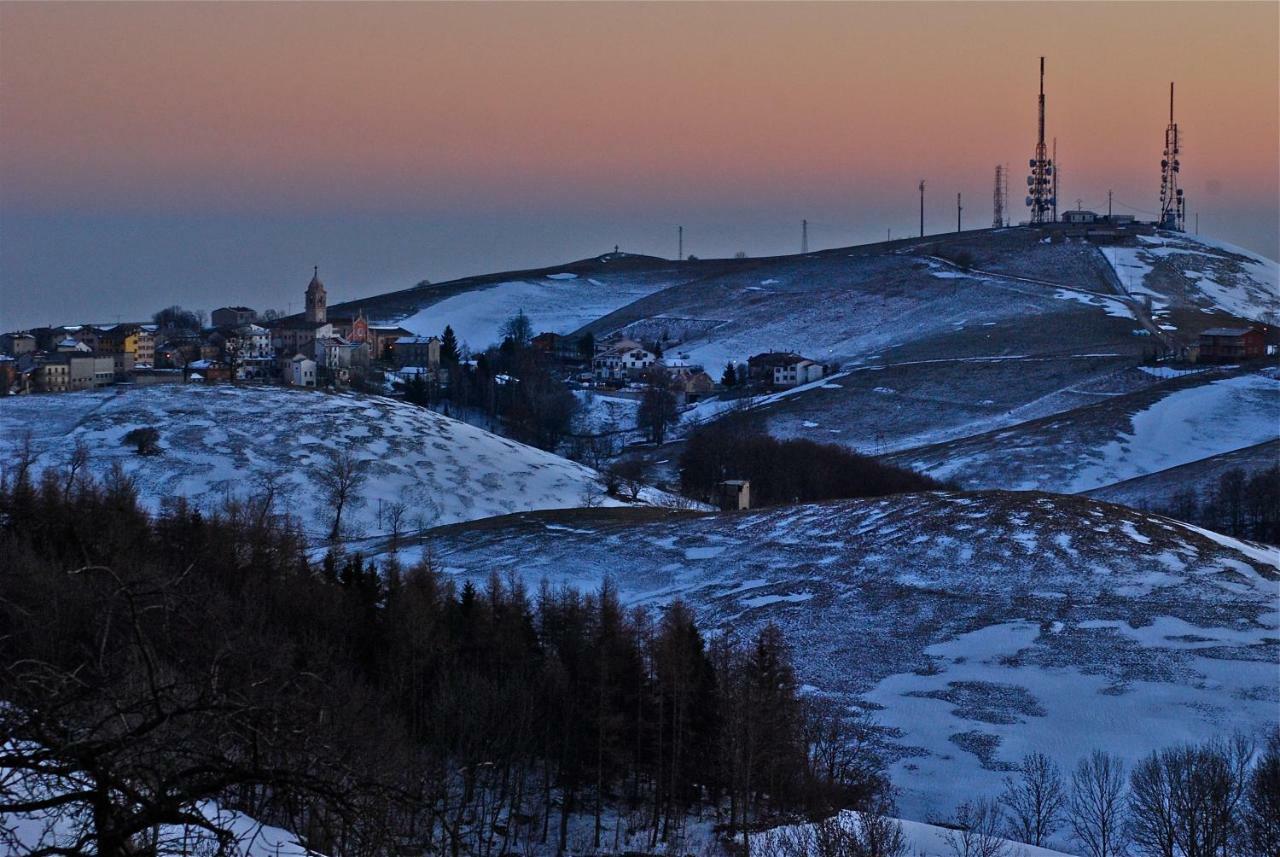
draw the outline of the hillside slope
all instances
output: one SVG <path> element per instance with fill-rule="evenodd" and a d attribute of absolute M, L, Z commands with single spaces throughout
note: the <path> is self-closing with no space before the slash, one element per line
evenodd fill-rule
<path fill-rule="evenodd" d="M 699 265 L 623 253 L 612 253 L 549 268 L 482 275 L 436 284 L 422 284 L 412 288 L 333 305 L 329 312 L 336 316 L 362 312 L 375 324 L 397 324 L 417 334 L 439 335 L 447 324 L 453 327 L 460 342 L 477 351 L 499 342 L 502 324 L 521 309 L 530 318 L 535 332 L 569 333 L 598 318 L 647 295 L 701 275 Z"/>
<path fill-rule="evenodd" d="M 592 589 L 608 574 L 629 604 L 661 604 L 679 596 L 693 604 L 708 623 L 746 635 L 770 621 L 786 630 L 802 680 L 819 692 L 858 702 L 874 712 L 893 748 L 891 771 L 907 818 L 946 817 L 961 799 L 997 791 L 1004 772 L 1026 752 L 1042 749 L 1067 766 L 1095 746 L 1131 759 L 1159 746 L 1237 728 L 1256 731 L 1272 724 L 1280 695 L 1275 679 L 1280 656 L 1280 557 L 1274 549 L 1255 547 L 1163 519 L 1079 497 L 992 492 L 975 494 L 925 494 L 643 522 L 564 514 L 535 514 L 440 531 L 431 541 L 432 555 L 450 574 L 482 580 L 492 569 L 519 575 L 535 590 L 540 579 Z"/>
<path fill-rule="evenodd" d="M 1039 489 L 1070 493 L 1086 491 L 1280 438 L 1280 381 L 1271 373 L 1205 373 L 1176 378 L 1146 389 L 1114 395 L 1095 404 L 997 430 L 894 454 L 889 459 L 941 479 L 955 479 L 965 488 Z"/>
<path fill-rule="evenodd" d="M 259 478 L 272 473 L 281 479 L 283 502 L 314 538 L 326 536 L 331 513 L 322 479 L 333 451 L 347 451 L 364 464 L 366 475 L 343 519 L 352 538 L 390 532 L 390 506 L 404 503 L 403 529 L 408 530 L 528 510 L 579 507 L 599 476 L 589 468 L 430 411 L 384 398 L 267 387 L 249 388 L 164 385 L 134 390 L 23 397 L 0 401 L 0 436 L 17 440 L 30 430 L 38 468 L 64 465 L 79 439 L 89 447 L 91 469 L 103 475 L 118 461 L 136 481 L 143 504 L 155 511 L 177 497 L 186 497 L 199 507 L 217 506 L 228 496 L 243 499 L 261 491 Z M 120 442 L 127 431 L 147 425 L 159 429 L 162 454 L 145 458 Z M 641 499 L 660 500 L 660 492 L 646 492 Z M 617 503 L 607 498 L 593 498 L 591 502 Z"/>
<path fill-rule="evenodd" d="M 1204 325 L 1205 316 L 1224 316 L 1223 320 L 1238 319 L 1271 323 L 1280 322 L 1280 270 L 1274 261 L 1226 243 L 1190 235 L 1162 230 L 1150 236 L 1139 236 L 1136 244 L 1102 249 L 1124 289 L 1138 300 L 1150 300 L 1156 316 L 1172 329 L 1191 328 L 1188 332 L 1194 335 Z"/>
<path fill-rule="evenodd" d="M 1113 503 L 1120 503 L 1136 508 L 1159 509 L 1168 507 L 1176 493 L 1189 487 L 1202 501 L 1207 493 L 1216 488 L 1220 478 L 1229 471 L 1238 470 L 1248 476 L 1280 465 L 1280 436 L 1269 441 L 1201 459 L 1143 476 L 1136 477 L 1086 492 L 1087 496 Z"/>

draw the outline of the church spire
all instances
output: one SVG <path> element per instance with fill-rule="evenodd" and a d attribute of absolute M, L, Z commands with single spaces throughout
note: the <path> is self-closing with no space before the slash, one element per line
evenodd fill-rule
<path fill-rule="evenodd" d="M 318 264 L 314 269 L 313 277 L 305 292 L 306 320 L 315 323 L 324 323 L 327 319 L 327 294 L 323 284 L 318 277 Z"/>

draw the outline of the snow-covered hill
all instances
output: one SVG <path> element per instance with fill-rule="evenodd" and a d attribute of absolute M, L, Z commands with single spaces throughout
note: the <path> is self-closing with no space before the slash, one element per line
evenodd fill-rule
<path fill-rule="evenodd" d="M 1161 231 L 1151 236 L 1139 236 L 1136 245 L 1103 248 L 1103 252 L 1124 288 L 1140 300 L 1150 299 L 1156 317 L 1176 322 L 1172 311 L 1179 307 L 1193 309 L 1201 313 L 1222 313 L 1242 319 L 1275 323 L 1280 319 L 1280 269 L 1275 261 L 1227 243 L 1181 233 Z"/>
<path fill-rule="evenodd" d="M 1029 751 L 1045 751 L 1067 767 L 1095 746 L 1132 760 L 1156 747 L 1241 729 L 1255 732 L 1273 724 L 1279 699 L 1277 638 L 1280 634 L 1280 552 L 1086 498 L 1032 493 L 991 492 L 974 494 L 925 494 L 643 522 L 612 521 L 570 513 L 518 516 L 497 526 L 451 528 L 430 541 L 433 554 L 449 572 L 482 580 L 493 569 L 518 573 L 535 588 L 539 579 L 591 588 L 609 574 L 630 603 L 660 604 L 680 596 L 695 606 L 708 623 L 745 634 L 769 621 L 784 627 L 802 678 L 816 692 L 849 699 L 871 709 L 893 746 L 891 776 L 902 789 L 900 808 L 907 818 L 947 818 L 961 799 L 997 792 L 1007 770 Z"/>
<path fill-rule="evenodd" d="M 330 306 L 331 315 L 363 313 L 374 323 L 394 323 L 421 335 L 440 335 L 446 325 L 452 326 L 459 342 L 477 351 L 500 342 L 502 325 L 520 310 L 529 317 L 535 332 L 569 333 L 638 299 L 676 284 L 701 276 L 696 265 L 625 253 L 612 253 L 551 268 L 484 275 L 436 284 L 422 284 L 413 288 Z"/>
<path fill-rule="evenodd" d="M 259 493 L 263 476 L 276 474 L 287 494 L 281 506 L 294 512 L 310 535 L 324 537 L 332 514 L 320 475 L 332 466 L 331 453 L 348 452 L 362 463 L 366 477 L 342 519 L 352 538 L 390 533 L 392 505 L 404 504 L 402 531 L 528 510 L 576 507 L 587 502 L 614 505 L 618 502 L 599 496 L 595 470 L 435 413 L 386 398 L 285 389 L 163 385 L 139 389 L 22 397 L 0 401 L 0 436 L 15 444 L 30 430 L 38 468 L 63 465 L 80 439 L 88 446 L 92 470 L 101 474 L 117 461 L 137 480 L 142 502 L 154 511 L 173 498 L 186 497 L 199 506 L 217 506 L 228 496 L 243 498 Z M 159 429 L 161 455 L 139 456 L 121 440 L 132 429 L 148 426 Z M 666 495 L 646 490 L 641 500 L 659 503 Z"/>
<path fill-rule="evenodd" d="M 1280 438 L 1280 381 L 1271 373 L 1218 374 L 1208 373 L 1175 378 L 1156 387 L 1113 395 L 1086 407 L 893 455 L 893 461 L 942 479 L 954 479 L 967 488 L 1035 489 L 1066 492 L 1083 492 Z"/>

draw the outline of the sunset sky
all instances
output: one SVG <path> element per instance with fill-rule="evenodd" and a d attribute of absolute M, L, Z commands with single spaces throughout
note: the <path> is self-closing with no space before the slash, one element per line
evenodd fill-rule
<path fill-rule="evenodd" d="M 169 302 L 204 308 L 236 303 L 296 310 L 315 263 L 336 301 L 455 276 L 561 262 L 613 249 L 674 256 L 676 224 L 686 226 L 686 251 L 706 256 L 797 251 L 802 217 L 810 219 L 812 248 L 866 242 L 916 230 L 918 179 L 928 179 L 927 231 L 954 229 L 956 192 L 964 194 L 966 226 L 990 225 L 993 166 L 1010 164 L 1015 219 L 1025 216 L 1020 186 L 1034 143 L 1038 56 L 1047 56 L 1048 134 L 1057 137 L 1063 184 L 1060 207 L 1103 207 L 1112 188 L 1117 210 L 1145 217 L 1158 206 L 1159 164 L 1170 79 L 1177 82 L 1177 117 L 1185 139 L 1183 183 L 1203 233 L 1280 257 L 1280 3 L 906 3 L 484 4 L 0 3 L 0 327 L 142 318 Z"/>

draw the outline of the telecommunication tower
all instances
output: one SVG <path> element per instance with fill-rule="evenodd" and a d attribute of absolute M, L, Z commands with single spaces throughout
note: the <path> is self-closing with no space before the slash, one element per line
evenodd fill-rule
<path fill-rule="evenodd" d="M 1041 224 L 1047 221 L 1047 215 L 1051 212 L 1056 201 L 1052 193 L 1054 165 L 1048 154 L 1045 141 L 1044 57 L 1040 57 L 1040 86 L 1038 104 L 1038 131 L 1035 155 L 1030 161 L 1030 173 L 1027 178 L 1028 192 L 1025 203 L 1030 210 L 1030 223 Z"/>
<path fill-rule="evenodd" d="M 1185 231 L 1185 199 L 1183 191 L 1178 185 L 1178 178 L 1180 170 L 1180 149 L 1179 130 L 1174 118 L 1174 85 L 1171 81 L 1169 106 L 1170 118 L 1165 134 L 1165 145 L 1161 164 L 1162 172 L 1160 201 L 1161 205 L 1159 225 L 1163 228 L 1181 231 Z"/>
<path fill-rule="evenodd" d="M 1005 178 L 1003 166 L 998 164 L 995 168 L 995 177 L 993 197 L 993 213 L 992 228 L 1000 228 L 1004 226 L 1005 212 Z"/>

